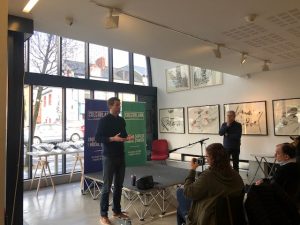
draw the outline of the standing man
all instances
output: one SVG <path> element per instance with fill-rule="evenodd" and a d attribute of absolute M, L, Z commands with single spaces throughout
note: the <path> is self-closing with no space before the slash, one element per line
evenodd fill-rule
<path fill-rule="evenodd" d="M 232 156 L 233 166 L 234 170 L 239 171 L 239 159 L 241 140 L 242 130 L 242 126 L 239 122 L 235 121 L 235 116 L 236 116 L 234 111 L 228 111 L 227 113 L 226 122 L 223 123 L 219 131 L 219 135 L 224 136 L 223 141 L 223 146 L 231 158 Z"/>
<path fill-rule="evenodd" d="M 103 182 L 102 193 L 100 203 L 100 220 L 101 224 L 106 225 L 112 224 L 108 218 L 109 199 L 109 195 L 111 188 L 112 182 L 114 179 L 113 200 L 113 205 L 112 209 L 114 217 L 124 218 L 128 218 L 128 216 L 122 213 L 120 204 L 125 173 L 125 165 L 124 142 L 127 141 L 133 140 L 133 136 L 127 134 L 125 120 L 119 116 L 120 110 L 120 101 L 117 97 L 113 97 L 108 100 L 109 114 L 102 118 L 99 122 L 96 135 L 96 141 L 102 144 L 103 152 L 102 156 L 103 172 Z"/>

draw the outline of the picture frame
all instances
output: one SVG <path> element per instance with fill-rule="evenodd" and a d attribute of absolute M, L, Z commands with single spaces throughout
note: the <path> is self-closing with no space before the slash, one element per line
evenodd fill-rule
<path fill-rule="evenodd" d="M 257 135 L 266 136 L 268 135 L 267 114 L 266 101 L 253 101 L 255 102 L 250 102 L 232 103 L 224 104 L 224 121 L 226 121 L 226 113 L 230 110 L 234 111 L 236 114 L 236 121 L 241 123 L 242 125 L 242 134 L 245 135 Z"/>
<path fill-rule="evenodd" d="M 166 78 L 166 89 L 168 93 L 176 92 L 180 91 L 189 90 L 190 88 L 190 75 L 189 66 L 187 65 L 180 65 L 182 66 L 177 66 L 173 68 L 167 69 L 165 70 Z"/>
<path fill-rule="evenodd" d="M 223 73 L 221 72 L 203 68 L 191 66 L 190 69 L 191 78 L 192 82 L 192 88 L 201 88 L 210 86 L 221 85 L 223 84 Z"/>
<path fill-rule="evenodd" d="M 191 134 L 217 134 L 219 133 L 220 123 L 220 106 L 221 105 L 218 104 L 214 105 L 209 105 L 197 106 L 187 107 L 188 123 L 188 133 Z"/>
<path fill-rule="evenodd" d="M 272 100 L 273 111 L 273 115 L 274 135 L 277 136 L 296 136 L 300 135 L 300 98 L 291 98 L 287 99 L 282 99 Z"/>
<path fill-rule="evenodd" d="M 184 134 L 185 132 L 185 122 L 184 109 L 183 107 L 179 107 L 177 108 L 168 108 L 160 109 L 159 112 L 159 122 L 160 132 L 163 133 L 177 133 Z"/>

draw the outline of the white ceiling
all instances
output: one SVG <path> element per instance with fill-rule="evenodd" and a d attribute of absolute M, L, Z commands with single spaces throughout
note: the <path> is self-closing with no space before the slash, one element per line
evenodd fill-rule
<path fill-rule="evenodd" d="M 264 59 L 271 60 L 270 69 L 275 70 L 300 65 L 300 0 L 191 0 L 187 1 L 173 0 L 94 0 L 100 3 L 121 9 L 125 12 L 193 35 L 215 43 L 223 43 L 230 48 L 243 52 L 248 52 L 250 56 L 245 65 L 240 64 L 241 53 L 222 48 L 222 58 L 217 60 L 212 52 L 215 46 L 206 42 L 124 15 L 120 15 L 119 29 L 104 29 L 104 22 L 108 13 L 107 9 L 97 6 L 89 0 L 40 0 L 30 15 L 22 13 L 22 9 L 28 0 L 9 0 L 9 13 L 15 15 L 34 19 L 35 30 L 42 31 L 89 42 L 144 54 L 153 57 L 185 64 L 204 67 L 236 75 L 254 74 L 261 71 Z M 243 17 L 252 13 L 259 15 L 253 23 L 247 23 Z M 71 27 L 65 23 L 65 17 L 74 17 L 74 23 Z"/>

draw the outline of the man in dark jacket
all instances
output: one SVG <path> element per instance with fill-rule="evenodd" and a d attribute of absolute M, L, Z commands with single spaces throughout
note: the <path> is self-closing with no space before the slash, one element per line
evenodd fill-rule
<path fill-rule="evenodd" d="M 227 113 L 226 122 L 223 123 L 219 131 L 219 135 L 224 136 L 223 141 L 223 145 L 229 156 L 232 156 L 233 166 L 233 168 L 237 171 L 239 171 L 239 159 L 241 140 L 242 130 L 242 126 L 239 122 L 235 121 L 235 116 L 236 116 L 234 111 L 228 111 Z"/>
<path fill-rule="evenodd" d="M 292 144 L 288 143 L 284 143 L 276 146 L 276 150 L 275 155 L 276 160 L 279 164 L 279 166 L 275 172 L 273 177 L 270 179 L 263 179 L 256 182 L 256 185 L 259 185 L 263 183 L 275 183 L 279 185 L 290 197 L 294 198 L 297 195 L 300 174 L 296 163 L 296 153 L 295 148 Z"/>
<path fill-rule="evenodd" d="M 133 136 L 127 134 L 126 129 L 125 130 L 126 125 L 125 120 L 119 116 L 120 110 L 120 100 L 115 97 L 108 99 L 108 105 L 110 113 L 104 117 L 99 121 L 96 136 L 96 141 L 102 144 L 103 151 L 102 155 L 103 173 L 103 184 L 101 192 L 100 209 L 100 220 L 101 224 L 106 225 L 112 224 L 108 218 L 109 198 L 109 194 L 111 189 L 112 181 L 114 181 L 113 200 L 113 216 L 116 217 L 126 218 L 129 217 L 121 212 L 121 207 L 120 203 L 125 173 L 125 163 L 124 146 L 124 142 L 127 141 L 133 140 Z"/>

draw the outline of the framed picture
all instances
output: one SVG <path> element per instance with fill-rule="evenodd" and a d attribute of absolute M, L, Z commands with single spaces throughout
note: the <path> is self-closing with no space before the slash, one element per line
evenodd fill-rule
<path fill-rule="evenodd" d="M 267 122 L 266 101 L 259 101 L 255 102 L 250 102 L 236 103 L 224 104 L 224 121 L 226 121 L 226 114 L 227 112 L 233 110 L 236 114 L 236 121 L 240 122 L 242 125 L 242 134 L 247 135 L 268 135 Z"/>
<path fill-rule="evenodd" d="M 273 105 L 273 113 L 274 131 L 274 135 L 283 136 L 293 136 L 300 135 L 300 98 L 295 98 L 291 99 L 284 99 L 274 100 L 272 101 Z"/>
<path fill-rule="evenodd" d="M 159 112 L 159 116 L 160 132 L 163 133 L 185 133 L 185 129 L 184 112 L 184 108 L 182 107 L 178 108 L 172 108 L 160 109 Z"/>
<path fill-rule="evenodd" d="M 198 88 L 210 86 L 219 85 L 223 84 L 223 73 L 216 71 L 208 69 L 197 67 L 195 67 L 191 66 L 190 68 L 192 83 L 192 87 L 194 88 Z"/>
<path fill-rule="evenodd" d="M 220 125 L 219 109 L 219 105 L 207 105 L 203 106 L 187 107 L 188 121 L 188 133 L 193 134 L 218 134 Z"/>
<path fill-rule="evenodd" d="M 190 89 L 190 85 L 189 66 L 187 65 L 181 65 L 183 66 L 178 66 L 174 68 L 166 69 L 166 83 L 167 87 L 166 88 L 168 93 L 186 90 Z"/>

